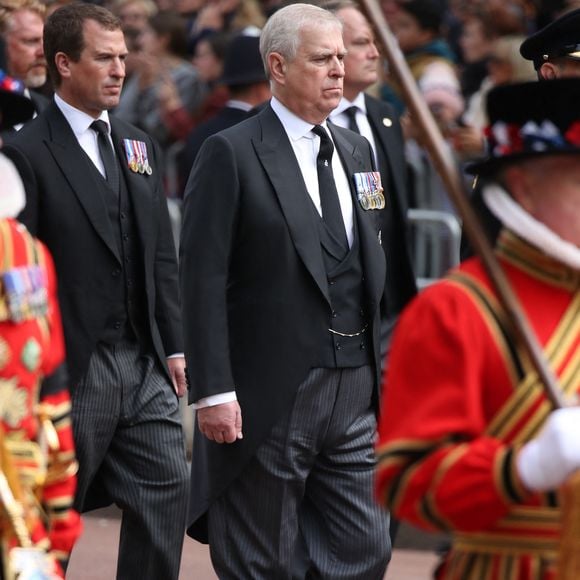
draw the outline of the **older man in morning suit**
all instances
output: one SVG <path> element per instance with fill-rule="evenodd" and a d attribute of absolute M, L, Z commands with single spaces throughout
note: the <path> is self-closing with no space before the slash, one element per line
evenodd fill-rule
<path fill-rule="evenodd" d="M 80 467 L 76 503 L 84 511 L 115 502 L 123 511 L 117 578 L 177 579 L 185 526 L 187 495 L 187 471 L 177 397 L 183 393 L 185 380 L 179 312 L 176 258 L 160 176 L 160 163 L 157 148 L 146 134 L 107 115 L 107 110 L 117 104 L 124 76 L 124 61 L 127 51 L 119 22 L 109 11 L 91 4 L 73 3 L 56 10 L 46 22 L 44 37 L 45 54 L 56 89 L 55 102 L 15 136 L 6 150 L 21 172 L 27 191 L 27 206 L 20 218 L 49 248 L 56 264 L 71 383 L 74 433 Z"/>
<path fill-rule="evenodd" d="M 196 160 L 186 188 L 183 231 L 180 247 L 186 357 L 200 435 L 194 438 L 189 534 L 209 543 L 213 563 L 219 578 L 281 579 L 295 577 L 297 554 L 307 553 L 307 563 L 298 577 L 382 579 L 390 553 L 387 515 L 378 511 L 371 495 L 379 370 L 379 306 L 384 297 L 387 270 L 382 237 L 384 197 L 370 144 L 356 133 L 325 123 L 330 111 L 339 104 L 342 94 L 344 48 L 340 21 L 329 12 L 310 5 L 294 4 L 275 12 L 262 32 L 260 48 L 274 96 L 268 106 L 252 118 L 207 139 Z"/>

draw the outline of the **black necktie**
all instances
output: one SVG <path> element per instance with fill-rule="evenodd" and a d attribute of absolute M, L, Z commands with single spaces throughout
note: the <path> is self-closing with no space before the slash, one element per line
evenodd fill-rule
<path fill-rule="evenodd" d="M 118 194 L 119 190 L 119 176 L 116 158 L 111 144 L 108 135 L 107 125 L 105 121 L 101 120 L 94 120 L 90 127 L 97 133 L 97 140 L 99 151 L 105 170 L 107 181 L 115 193 Z"/>
<path fill-rule="evenodd" d="M 344 222 L 340 206 L 338 194 L 332 171 L 332 157 L 334 150 L 332 142 L 325 129 L 319 125 L 315 125 L 311 131 L 320 137 L 320 147 L 317 159 L 317 167 L 320 198 L 323 218 L 327 226 L 341 244 L 347 249 L 348 244 Z"/>
<path fill-rule="evenodd" d="M 352 106 L 344 110 L 344 114 L 348 117 L 348 127 L 350 130 L 360 134 L 360 130 L 356 120 L 356 116 L 357 108 L 356 106 Z"/>

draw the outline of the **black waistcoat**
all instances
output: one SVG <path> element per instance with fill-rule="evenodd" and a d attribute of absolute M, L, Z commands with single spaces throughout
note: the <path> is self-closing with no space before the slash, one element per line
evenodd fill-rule
<path fill-rule="evenodd" d="M 327 326 L 336 332 L 328 330 L 322 342 L 316 366 L 331 368 L 351 368 L 370 364 L 372 359 L 371 332 L 365 306 L 365 295 L 363 285 L 363 272 L 358 231 L 355 219 L 354 228 L 354 238 L 352 246 L 346 253 L 327 228 L 317 211 L 319 237 L 327 278 L 332 310 Z"/>
<path fill-rule="evenodd" d="M 111 298 L 112 308 L 108 313 L 104 330 L 100 340 L 110 344 L 114 344 L 125 338 L 137 339 L 142 348 L 149 345 L 148 319 L 144 286 L 145 280 L 142 258 L 143 254 L 138 234 L 132 205 L 125 180 L 124 173 L 120 170 L 120 189 L 117 196 L 105 181 L 102 191 L 104 200 L 122 265 L 112 270 L 111 275 L 113 279 L 114 294 Z"/>

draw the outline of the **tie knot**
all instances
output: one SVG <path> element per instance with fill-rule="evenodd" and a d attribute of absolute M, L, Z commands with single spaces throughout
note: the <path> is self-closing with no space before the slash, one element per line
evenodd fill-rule
<path fill-rule="evenodd" d="M 345 115 L 351 119 L 353 120 L 356 119 L 356 115 L 358 108 L 355 106 L 351 106 L 344 110 Z"/>
<path fill-rule="evenodd" d="M 91 123 L 90 127 L 98 134 L 108 137 L 108 126 L 106 122 L 102 120 L 96 120 Z"/>
<path fill-rule="evenodd" d="M 320 138 L 324 140 L 324 139 L 328 140 L 329 139 L 327 131 L 320 125 L 316 125 L 312 128 L 312 132 L 319 136 Z"/>

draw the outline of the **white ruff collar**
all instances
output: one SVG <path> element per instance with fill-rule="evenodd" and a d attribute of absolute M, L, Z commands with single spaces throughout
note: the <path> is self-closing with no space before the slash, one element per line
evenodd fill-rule
<path fill-rule="evenodd" d="M 493 214 L 501 221 L 504 226 L 532 245 L 538 248 L 549 256 L 566 265 L 576 270 L 580 270 L 580 249 L 571 243 L 564 240 L 545 225 L 526 212 L 503 188 L 495 184 L 485 185 L 483 192 L 483 196 L 486 204 Z"/>
<path fill-rule="evenodd" d="M 23 184 L 19 174 L 12 162 L 0 152 L 0 219 L 16 217 L 24 207 L 26 202 Z"/>

